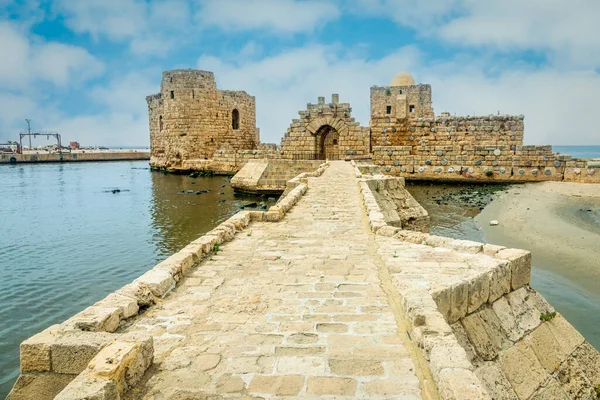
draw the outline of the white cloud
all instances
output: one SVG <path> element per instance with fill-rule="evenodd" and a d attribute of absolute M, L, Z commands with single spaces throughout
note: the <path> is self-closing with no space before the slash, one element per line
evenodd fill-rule
<path fill-rule="evenodd" d="M 55 11 L 64 16 L 66 25 L 76 33 L 86 33 L 96 40 L 105 37 L 116 42 L 128 43 L 132 52 L 136 54 L 150 54 L 160 56 L 169 51 L 178 39 L 183 38 L 191 31 L 191 13 L 188 1 L 182 0 L 154 0 L 148 2 L 144 0 L 57 0 L 55 4 Z"/>
<path fill-rule="evenodd" d="M 448 17 L 448 14 L 455 13 L 460 5 L 461 0 L 429 0 L 425 1 L 405 0 L 353 0 L 344 4 L 350 11 L 360 15 L 373 15 L 386 17 L 400 24 L 421 30 L 428 31 L 436 24 Z"/>
<path fill-rule="evenodd" d="M 288 33 L 311 32 L 319 25 L 339 18 L 340 14 L 338 7 L 331 1 L 323 0 L 308 0 L 304 1 L 292 0 L 201 0 L 202 7 L 197 16 L 197 20 L 204 28 L 211 27 L 217 27 L 226 31 L 254 30 L 261 29 L 276 32 Z"/>
<path fill-rule="evenodd" d="M 7 55 L 0 64 L 0 89 L 20 90 L 28 88 L 34 82 L 41 81 L 60 86 L 70 83 L 77 83 L 83 80 L 100 75 L 104 70 L 104 64 L 83 48 L 56 42 L 46 42 L 34 39 L 27 31 L 16 25 L 5 22 L 0 22 L 0 53 Z"/>
<path fill-rule="evenodd" d="M 373 85 L 387 85 L 393 75 L 400 70 L 412 71 L 418 82 L 432 84 L 434 107 L 437 114 L 447 111 L 461 115 L 484 115 L 500 113 L 524 114 L 526 118 L 525 141 L 530 144 L 579 144 L 600 143 L 598 135 L 589 128 L 595 125 L 595 105 L 600 104 L 600 76 L 592 72 L 565 72 L 549 67 L 534 69 L 520 65 L 504 70 L 501 65 L 492 77 L 486 72 L 495 60 L 477 60 L 462 55 L 451 61 L 424 61 L 416 48 L 408 47 L 394 52 L 379 60 L 368 60 L 363 57 L 350 56 L 334 48 L 315 45 L 310 47 L 293 49 L 259 61 L 243 61 L 237 65 L 208 55 L 198 59 L 198 68 L 214 71 L 219 88 L 246 91 L 257 98 L 257 124 L 261 129 L 261 141 L 278 143 L 299 109 L 304 109 L 307 102 L 315 103 L 318 96 L 328 96 L 332 93 L 340 93 L 340 101 L 352 103 L 354 117 L 366 127 L 369 123 L 369 88 Z"/>

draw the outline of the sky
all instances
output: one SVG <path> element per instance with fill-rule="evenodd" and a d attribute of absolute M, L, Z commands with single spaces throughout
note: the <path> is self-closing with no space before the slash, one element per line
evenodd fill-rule
<path fill-rule="evenodd" d="M 0 142 L 18 139 L 18 133 L 27 129 L 26 117 L 31 119 L 32 131 L 58 131 L 65 142 L 78 140 L 82 145 L 147 146 L 149 142 L 146 96 L 159 91 L 162 70 L 196 68 L 215 72 L 218 89 L 243 90 L 256 97 L 257 120 L 262 142 L 278 143 L 291 122 L 308 103 L 317 103 L 317 97 L 340 93 L 340 101 L 351 103 L 354 117 L 363 125 L 369 125 L 369 87 L 387 85 L 398 71 L 409 71 L 418 83 L 432 84 L 435 114 L 446 111 L 456 115 L 525 114 L 525 144 L 600 145 L 600 132 L 597 121 L 600 109 L 600 0 L 131 0 L 0 0 Z"/>

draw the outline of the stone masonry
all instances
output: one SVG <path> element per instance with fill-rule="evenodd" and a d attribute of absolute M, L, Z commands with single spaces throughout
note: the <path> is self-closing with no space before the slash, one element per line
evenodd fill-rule
<path fill-rule="evenodd" d="M 204 160 L 212 158 L 215 151 L 225 146 L 238 150 L 252 150 L 257 148 L 259 141 L 259 133 L 256 127 L 256 113 L 255 98 L 242 91 L 218 91 L 212 71 L 182 70 L 165 71 L 162 78 L 161 92 L 147 97 L 149 116 L 151 153 L 151 167 L 163 169 L 174 169 L 180 167 L 183 162 L 189 160 Z"/>
<path fill-rule="evenodd" d="M 528 251 L 435 236 L 416 231 L 400 217 L 400 227 L 384 213 L 389 204 L 402 198 L 389 193 L 401 189 L 397 180 L 377 174 L 367 176 L 349 163 L 339 161 L 321 165 L 313 174 L 304 173 L 289 181 L 285 196 L 267 212 L 240 212 L 132 282 L 61 324 L 51 327 L 21 344 L 21 375 L 8 399 L 93 399 L 292 398 L 519 399 L 592 398 L 600 381 L 600 354 L 537 293 L 529 287 L 531 256 Z"/>
<path fill-rule="evenodd" d="M 347 158 L 364 157 L 370 153 L 369 132 L 368 128 L 361 127 L 351 116 L 352 109 L 348 103 L 339 103 L 339 95 L 333 93 L 331 103 L 325 104 L 325 97 L 319 97 L 318 104 L 308 104 L 306 110 L 299 112 L 300 118 L 293 120 L 281 142 L 282 158 L 300 160 L 335 160 Z"/>

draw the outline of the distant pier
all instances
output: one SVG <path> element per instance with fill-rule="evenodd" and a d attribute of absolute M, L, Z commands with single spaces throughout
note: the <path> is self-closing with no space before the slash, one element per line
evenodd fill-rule
<path fill-rule="evenodd" d="M 150 155 L 149 151 L 123 151 L 115 150 L 113 151 L 84 151 L 55 153 L 43 152 L 31 152 L 23 154 L 9 153 L 0 154 L 0 164 L 42 163 L 80 162 L 96 162 L 146 160 L 150 160 Z"/>

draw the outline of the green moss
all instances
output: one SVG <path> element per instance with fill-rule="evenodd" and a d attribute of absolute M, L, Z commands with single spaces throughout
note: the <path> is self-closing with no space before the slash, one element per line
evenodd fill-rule
<path fill-rule="evenodd" d="M 486 176 L 490 177 L 494 175 L 492 174 L 494 174 L 492 170 L 486 170 L 485 175 L 486 173 Z"/>
<path fill-rule="evenodd" d="M 215 243 L 213 247 L 213 250 L 214 254 L 218 254 L 219 250 L 219 244 L 217 243 Z"/>
<path fill-rule="evenodd" d="M 385 93 L 386 93 L 386 95 L 390 96 L 391 94 L 391 90 L 388 88 Z"/>
<path fill-rule="evenodd" d="M 599 400 L 600 398 L 600 384 L 599 384 L 595 386 L 595 390 L 596 396 Z"/>
<path fill-rule="evenodd" d="M 555 312 L 551 312 L 553 313 L 545 314 L 541 314 L 540 316 L 540 320 L 545 321 L 549 321 L 555 318 L 557 313 Z"/>

